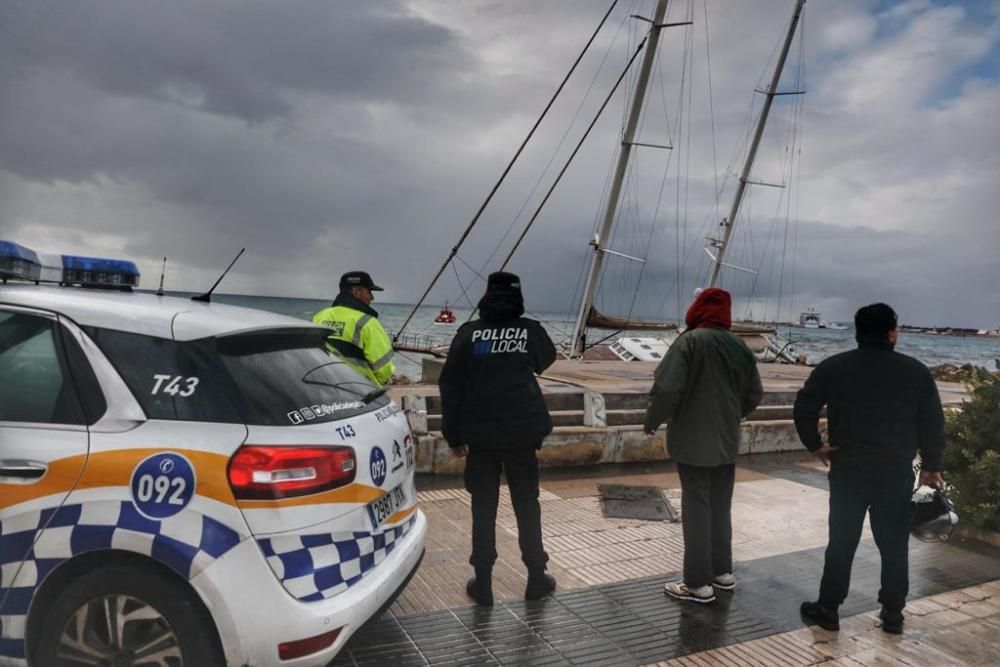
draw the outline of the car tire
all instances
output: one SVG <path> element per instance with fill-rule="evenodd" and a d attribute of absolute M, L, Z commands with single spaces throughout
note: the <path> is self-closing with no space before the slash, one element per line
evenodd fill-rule
<path fill-rule="evenodd" d="M 198 597 L 186 584 L 169 575 L 128 566 L 111 566 L 87 573 L 74 581 L 55 598 L 41 619 L 32 664 L 47 667 L 73 667 L 103 662 L 73 660 L 74 655 L 115 652 L 120 662 L 109 661 L 113 665 L 127 664 L 137 666 L 166 664 L 180 667 L 223 666 L 225 662 L 212 619 Z M 162 663 L 150 659 L 150 653 L 167 657 Z M 111 633 L 121 636 L 112 639 Z M 109 617 L 119 622 L 108 622 Z M 137 655 L 135 650 L 145 648 Z M 131 654 L 131 663 L 125 656 Z"/>

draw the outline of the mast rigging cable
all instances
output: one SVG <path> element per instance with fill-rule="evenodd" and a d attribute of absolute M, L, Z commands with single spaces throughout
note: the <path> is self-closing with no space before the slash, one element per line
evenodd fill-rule
<path fill-rule="evenodd" d="M 558 97 L 571 76 L 617 4 L 617 0 L 613 0 L 611 5 L 564 78 L 508 164 L 452 250 L 400 328 L 394 336 L 393 342 L 396 342 L 425 300 L 476 224 L 487 206 L 503 182 L 525 147 Z"/>

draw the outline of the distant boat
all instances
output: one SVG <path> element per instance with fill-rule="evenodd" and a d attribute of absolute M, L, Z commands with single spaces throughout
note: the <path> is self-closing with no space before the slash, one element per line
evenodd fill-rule
<path fill-rule="evenodd" d="M 809 308 L 809 309 L 801 313 L 799 323 L 800 326 L 808 329 L 817 329 L 821 328 L 822 322 L 820 313 L 816 312 L 814 308 Z"/>
<path fill-rule="evenodd" d="M 822 320 L 820 313 L 816 312 L 814 308 L 810 308 L 800 314 L 799 326 L 810 329 L 846 330 L 849 328 L 846 324 L 835 322 L 829 322 Z"/>
<path fill-rule="evenodd" d="M 447 301 L 433 321 L 436 324 L 454 324 L 456 321 L 456 315 L 450 310 Z"/>

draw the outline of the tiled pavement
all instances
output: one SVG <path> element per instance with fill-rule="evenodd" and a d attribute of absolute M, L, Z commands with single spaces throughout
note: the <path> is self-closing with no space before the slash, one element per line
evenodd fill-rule
<path fill-rule="evenodd" d="M 507 494 L 502 494 L 497 536 L 500 559 L 495 568 L 494 591 L 499 603 L 491 611 L 469 606 L 463 587 L 472 570 L 467 564 L 470 527 L 468 495 L 459 488 L 424 490 L 419 495 L 430 525 L 426 557 L 411 583 L 385 616 L 358 631 L 332 665 L 392 664 L 587 664 L 636 665 L 674 659 L 688 661 L 667 664 L 707 665 L 806 664 L 835 660 L 843 664 L 985 664 L 1000 664 L 994 652 L 961 639 L 1000 630 L 1000 550 L 973 542 L 929 545 L 911 541 L 911 601 L 907 630 L 902 643 L 872 628 L 878 577 L 878 556 L 867 531 L 855 564 L 852 593 L 840 613 L 847 619 L 839 636 L 801 628 L 797 603 L 816 595 L 826 537 L 827 495 L 823 470 L 811 462 L 784 458 L 744 460 L 738 470 L 734 504 L 734 548 L 740 585 L 735 594 L 721 594 L 714 605 L 679 604 L 662 594 L 662 585 L 680 570 L 682 555 L 680 524 L 603 518 L 597 493 L 597 483 L 659 485 L 679 508 L 679 481 L 670 464 L 546 474 L 542 482 L 543 525 L 551 572 L 558 578 L 560 591 L 550 600 L 527 604 L 522 598 L 525 579 L 517 548 L 516 526 Z M 946 661 L 921 644 L 921 638 L 931 638 L 949 648 Z M 922 662 L 919 655 L 936 657 Z"/>
<path fill-rule="evenodd" d="M 819 664 L 842 667 L 874 664 L 893 665 L 1000 665 L 1000 643 L 996 640 L 1000 625 L 1000 584 L 993 582 L 919 599 L 908 604 L 905 634 L 898 637 L 887 636 L 878 628 L 877 613 L 869 612 L 841 620 L 841 632 L 833 633 L 817 628 L 803 628 L 656 663 L 657 667 L 701 667 L 723 665 L 731 667 L 812 665 Z"/>

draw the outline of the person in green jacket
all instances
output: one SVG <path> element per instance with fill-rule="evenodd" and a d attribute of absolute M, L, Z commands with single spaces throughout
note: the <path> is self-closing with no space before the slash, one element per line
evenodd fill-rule
<path fill-rule="evenodd" d="M 394 351 L 391 341 L 378 320 L 378 313 L 369 306 L 374 300 L 374 291 L 384 291 L 376 285 L 368 273 L 361 271 L 350 271 L 341 276 L 339 284 L 340 292 L 330 306 L 316 313 L 313 318 L 313 322 L 329 326 L 331 331 L 326 343 L 327 349 L 338 356 L 380 388 L 392 378 L 395 368 L 392 362 Z"/>
<path fill-rule="evenodd" d="M 724 289 L 710 288 L 700 292 L 686 314 L 687 330 L 677 338 L 656 369 L 643 429 L 652 436 L 662 423 L 667 422 L 667 445 L 670 458 L 676 462 L 682 487 L 682 522 L 684 541 L 683 581 L 665 583 L 665 593 L 678 599 L 707 603 L 715 600 L 715 589 L 732 590 L 735 586 L 732 563 L 731 505 L 740 435 L 740 421 L 757 407 L 763 396 L 762 384 L 753 354 L 742 340 L 728 331 L 731 325 L 731 297 Z"/>

